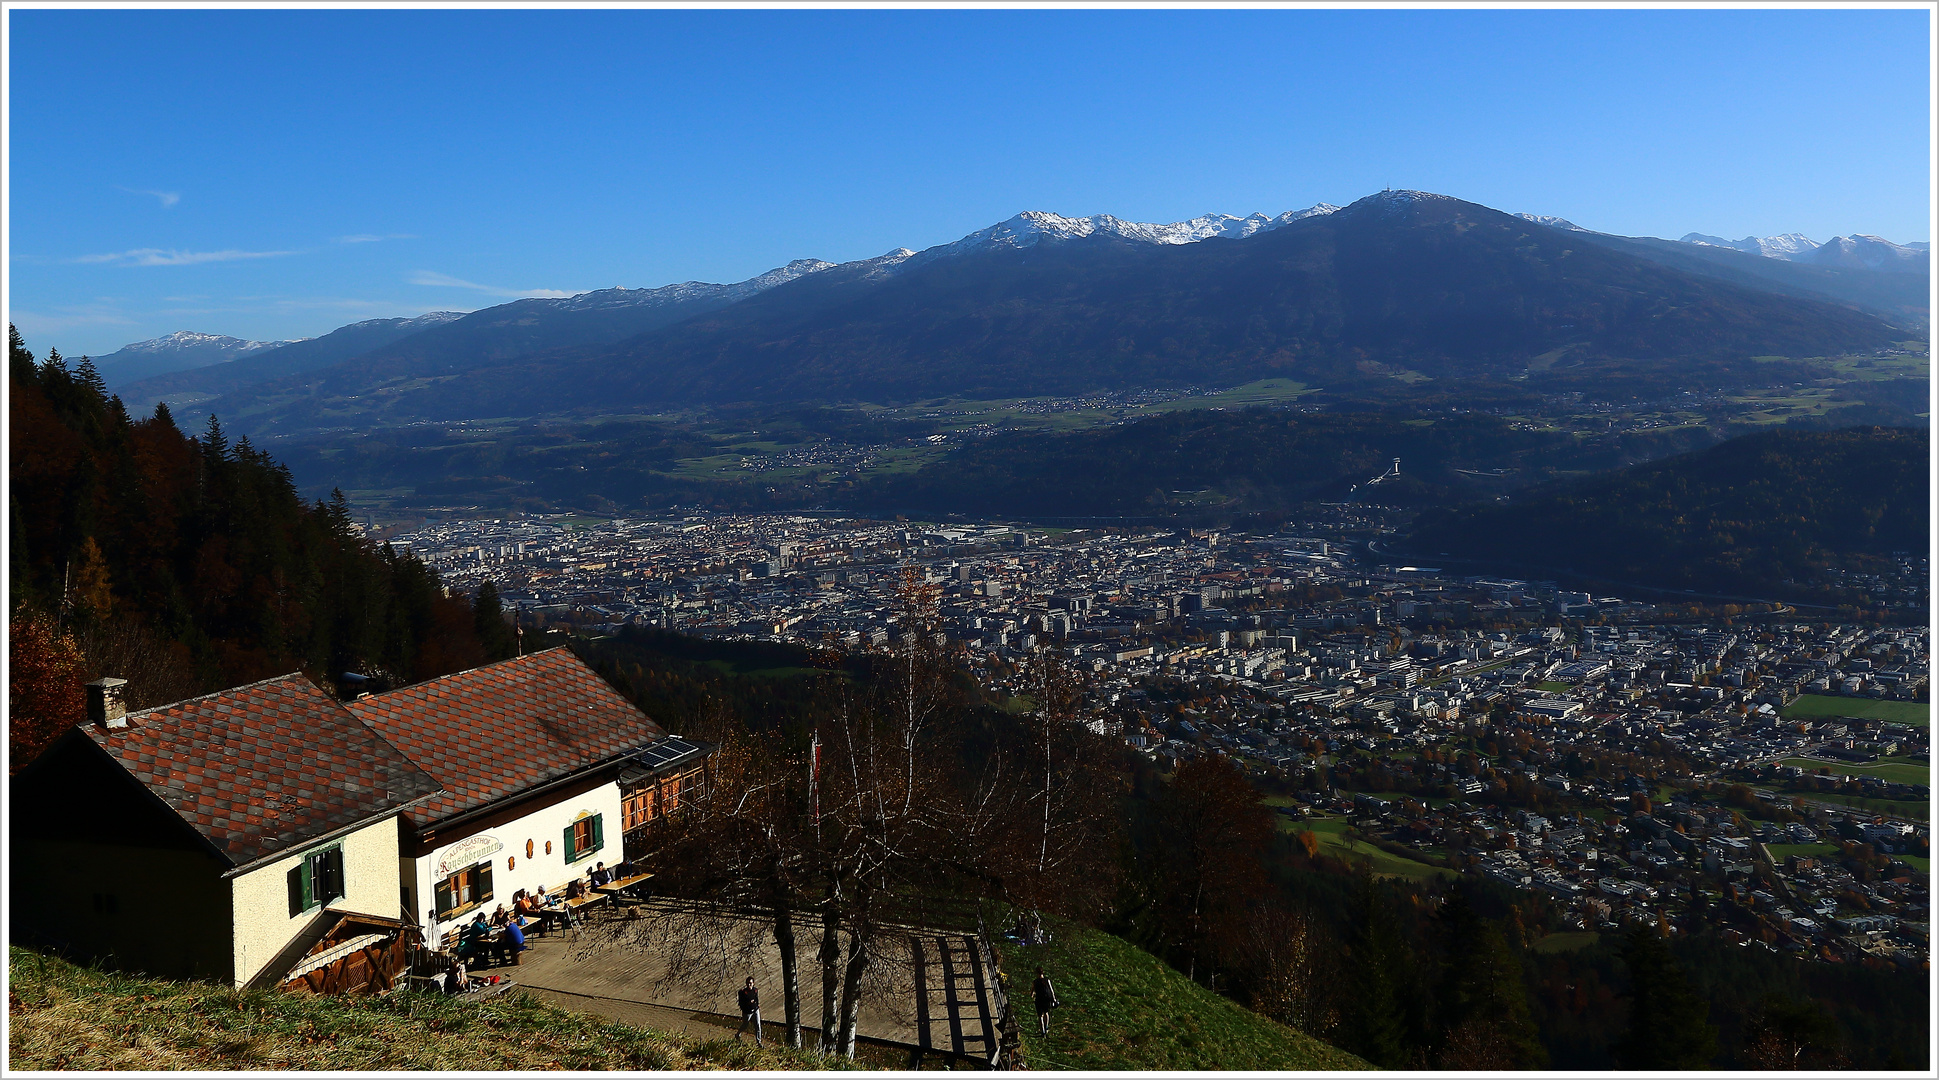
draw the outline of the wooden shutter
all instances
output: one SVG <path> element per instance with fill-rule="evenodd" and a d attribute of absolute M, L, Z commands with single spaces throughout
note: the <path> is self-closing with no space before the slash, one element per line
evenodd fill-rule
<path fill-rule="evenodd" d="M 453 893 L 453 877 L 439 880 L 435 889 L 435 910 L 441 916 L 456 906 Z"/>
<path fill-rule="evenodd" d="M 478 865 L 476 869 L 477 875 L 477 899 L 480 903 L 490 900 L 493 895 L 493 866 L 489 860 Z"/>
<path fill-rule="evenodd" d="M 577 857 L 574 848 L 575 827 L 569 824 L 563 831 L 563 843 L 564 861 L 569 864 Z"/>
<path fill-rule="evenodd" d="M 298 916 L 308 909 L 308 884 L 307 880 L 309 864 L 307 859 L 301 861 L 288 871 L 287 878 L 289 913 L 291 917 Z"/>
<path fill-rule="evenodd" d="M 603 846 L 603 814 L 596 814 L 591 817 L 591 843 L 589 851 L 599 851 Z"/>

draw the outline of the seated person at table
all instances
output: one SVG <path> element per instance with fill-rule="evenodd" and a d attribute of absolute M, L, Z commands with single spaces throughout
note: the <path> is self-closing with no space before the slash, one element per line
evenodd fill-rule
<path fill-rule="evenodd" d="M 599 862 L 591 872 L 588 879 L 591 886 L 596 887 L 610 884 L 614 878 L 614 874 L 605 868 L 604 862 Z"/>
<path fill-rule="evenodd" d="M 567 927 L 574 925 L 571 909 L 564 907 L 559 894 L 548 894 L 541 884 L 537 890 L 534 900 L 535 914 L 544 921 L 544 925 L 549 926 L 554 922 Z"/>
<path fill-rule="evenodd" d="M 493 927 L 498 927 L 502 928 L 509 921 L 510 917 L 508 910 L 504 904 L 500 904 L 492 914 L 490 922 Z"/>
<path fill-rule="evenodd" d="M 499 962 L 516 965 L 520 963 L 518 954 L 527 948 L 524 935 L 517 921 L 515 920 L 507 923 L 498 941 L 498 952 Z"/>
<path fill-rule="evenodd" d="M 614 876 L 616 880 L 636 876 L 639 871 L 633 862 L 629 859 L 623 859 L 614 870 Z"/>
<path fill-rule="evenodd" d="M 576 900 L 588 894 L 589 888 L 582 879 L 575 879 L 566 886 L 565 900 Z"/>
<path fill-rule="evenodd" d="M 520 918 L 529 918 L 536 917 L 538 904 L 521 889 L 514 897 L 514 912 Z"/>
<path fill-rule="evenodd" d="M 478 912 L 471 923 L 465 926 L 461 932 L 457 953 L 460 957 L 470 957 L 479 955 L 492 936 L 491 928 L 486 924 L 484 912 Z"/>

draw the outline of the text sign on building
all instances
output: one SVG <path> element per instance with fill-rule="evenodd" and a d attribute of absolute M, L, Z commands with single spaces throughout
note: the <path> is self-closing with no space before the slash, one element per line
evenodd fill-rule
<path fill-rule="evenodd" d="M 479 833 L 447 848 L 439 857 L 434 869 L 434 876 L 445 877 L 473 864 L 488 858 L 502 849 L 502 843 L 489 835 Z"/>

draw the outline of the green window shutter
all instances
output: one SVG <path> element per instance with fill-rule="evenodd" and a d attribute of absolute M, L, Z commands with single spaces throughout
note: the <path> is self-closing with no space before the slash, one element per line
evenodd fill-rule
<path fill-rule="evenodd" d="M 575 829 L 569 824 L 563 831 L 564 838 L 563 842 L 564 862 L 571 863 L 578 855 L 574 850 L 574 843 Z"/>
<path fill-rule="evenodd" d="M 440 916 L 449 911 L 456 906 L 452 890 L 450 878 L 438 880 L 435 890 L 435 909 Z"/>
<path fill-rule="evenodd" d="M 493 865 L 488 861 L 479 865 L 477 871 L 477 899 L 480 903 L 490 900 L 493 895 Z"/>
<path fill-rule="evenodd" d="M 309 864 L 304 860 L 288 871 L 287 878 L 289 913 L 292 918 L 300 915 L 308 908 L 306 883 L 305 879 Z"/>
<path fill-rule="evenodd" d="M 591 846 L 588 853 L 603 849 L 603 814 L 596 814 L 591 817 Z"/>

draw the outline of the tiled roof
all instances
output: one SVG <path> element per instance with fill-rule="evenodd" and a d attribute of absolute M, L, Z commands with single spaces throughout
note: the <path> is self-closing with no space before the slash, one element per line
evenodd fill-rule
<path fill-rule="evenodd" d="M 665 732 L 591 670 L 568 648 L 560 647 L 444 677 L 352 702 L 348 707 L 434 777 L 445 791 L 408 815 L 416 821 L 436 821 L 493 803 L 592 765 L 620 758 L 666 737 Z"/>
<path fill-rule="evenodd" d="M 438 790 L 434 779 L 299 672 L 129 715 L 126 728 L 104 729 L 89 722 L 80 729 L 237 866 L 293 848 L 338 829 L 401 807 Z"/>

